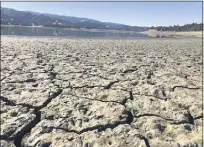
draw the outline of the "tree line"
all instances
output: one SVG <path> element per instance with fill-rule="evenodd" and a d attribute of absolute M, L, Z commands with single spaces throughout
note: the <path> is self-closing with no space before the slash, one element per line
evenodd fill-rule
<path fill-rule="evenodd" d="M 159 26 L 155 27 L 153 26 L 149 29 L 156 29 L 158 31 L 202 31 L 203 29 L 203 24 L 201 23 L 197 24 L 199 23 L 191 23 L 193 24 L 188 24 L 181 26 L 177 25 L 171 26 L 166 27 L 168 26 Z"/>

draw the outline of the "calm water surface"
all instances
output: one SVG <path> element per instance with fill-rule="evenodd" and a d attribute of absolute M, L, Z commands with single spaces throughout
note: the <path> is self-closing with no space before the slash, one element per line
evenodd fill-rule
<path fill-rule="evenodd" d="M 145 38 L 149 37 L 145 34 L 135 32 L 131 32 L 113 31 L 98 31 L 90 30 L 92 31 L 86 30 L 79 30 L 75 29 L 75 30 L 59 28 L 49 28 L 31 27 L 26 27 L 14 26 L 10 27 L 6 26 L 1 26 L 1 35 L 5 35 L 24 36 L 44 36 L 68 37 L 76 37 L 99 38 Z"/>

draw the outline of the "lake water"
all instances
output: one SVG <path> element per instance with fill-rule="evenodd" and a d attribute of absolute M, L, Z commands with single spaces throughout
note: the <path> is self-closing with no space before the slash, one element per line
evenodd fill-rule
<path fill-rule="evenodd" d="M 69 37 L 83 37 L 106 38 L 147 38 L 148 36 L 148 35 L 136 32 L 120 31 L 114 31 L 88 30 L 73 29 L 55 28 L 50 28 L 34 27 L 30 27 L 12 26 L 1 26 L 1 35 L 8 35 L 27 36 L 50 36 Z"/>

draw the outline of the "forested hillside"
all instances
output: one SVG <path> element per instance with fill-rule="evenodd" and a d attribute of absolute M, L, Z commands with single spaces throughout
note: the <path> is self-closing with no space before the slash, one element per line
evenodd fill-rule
<path fill-rule="evenodd" d="M 193 24 L 188 24 L 181 26 L 177 25 L 165 27 L 167 26 L 150 27 L 152 28 L 150 29 L 155 29 L 159 31 L 202 31 L 203 25 L 202 23 L 196 24 L 198 23 L 191 23 Z"/>
<path fill-rule="evenodd" d="M 132 31 L 141 32 L 146 31 L 150 28 L 149 27 L 131 26 L 122 24 L 107 22 L 103 22 L 96 20 L 86 18 L 82 18 L 69 16 L 58 15 L 45 13 L 41 13 L 28 11 L 19 11 L 14 9 L 6 8 L 1 8 L 1 24 L 4 25 L 11 25 L 30 26 L 37 26 L 46 27 L 65 28 L 77 28 L 96 29 L 115 30 L 121 30 Z"/>

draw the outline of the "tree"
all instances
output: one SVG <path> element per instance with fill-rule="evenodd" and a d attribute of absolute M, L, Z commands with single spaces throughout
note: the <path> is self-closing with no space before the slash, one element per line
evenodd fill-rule
<path fill-rule="evenodd" d="M 193 24 L 188 24 L 181 26 L 177 25 L 171 26 L 165 27 L 167 26 L 163 26 L 153 27 L 152 25 L 151 29 L 155 29 L 159 31 L 162 31 L 160 30 L 165 31 L 202 31 L 203 29 L 203 24 L 201 23 L 199 24 L 195 23 L 191 23 Z"/>

